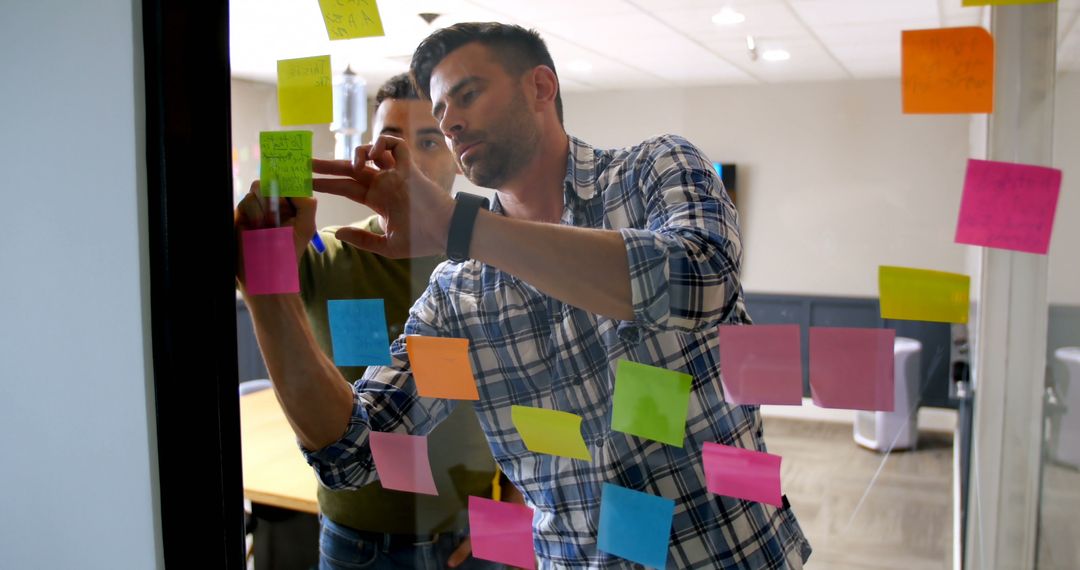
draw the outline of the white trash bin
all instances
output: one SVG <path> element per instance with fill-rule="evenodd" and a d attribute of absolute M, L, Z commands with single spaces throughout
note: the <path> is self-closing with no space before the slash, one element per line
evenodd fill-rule
<path fill-rule="evenodd" d="M 854 441 L 864 447 L 880 451 L 915 448 L 918 433 L 917 416 L 921 375 L 921 343 L 913 338 L 897 337 L 894 343 L 894 411 L 888 412 L 857 411 L 853 429 Z"/>
<path fill-rule="evenodd" d="M 1065 370 L 1065 377 L 1057 379 L 1057 390 L 1066 408 L 1052 430 L 1052 436 L 1050 447 L 1051 460 L 1076 468 L 1080 468 L 1080 347 L 1062 347 L 1054 351 L 1055 358 Z"/>

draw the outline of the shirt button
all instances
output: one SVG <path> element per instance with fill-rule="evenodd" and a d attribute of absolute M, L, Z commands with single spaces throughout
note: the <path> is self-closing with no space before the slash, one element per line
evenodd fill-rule
<path fill-rule="evenodd" d="M 597 439 L 595 443 L 596 446 L 599 447 L 603 447 L 604 445 L 604 439 Z"/>

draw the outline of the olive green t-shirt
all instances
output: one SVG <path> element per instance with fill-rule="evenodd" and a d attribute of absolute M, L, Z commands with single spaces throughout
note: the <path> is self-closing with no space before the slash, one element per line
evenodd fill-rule
<path fill-rule="evenodd" d="M 439 497 L 384 489 L 376 482 L 354 491 L 333 491 L 319 485 L 318 496 L 321 513 L 335 522 L 359 530 L 400 534 L 426 534 L 460 529 L 465 526 L 468 495 L 489 497 L 496 465 L 470 402 L 459 402 L 454 412 L 429 435 L 430 459 Z M 335 299 L 384 299 L 389 339 L 393 340 L 402 334 L 412 304 L 426 288 L 431 274 L 442 258 L 433 257 L 393 260 L 356 248 L 335 238 L 336 227 L 322 229 L 319 234 L 327 249 L 321 255 L 310 244 L 300 262 L 301 295 L 315 338 L 325 353 L 332 357 L 332 348 L 328 319 L 327 301 Z M 364 367 L 339 367 L 346 380 L 353 382 L 362 376 Z M 353 225 L 381 234 L 377 215 Z"/>

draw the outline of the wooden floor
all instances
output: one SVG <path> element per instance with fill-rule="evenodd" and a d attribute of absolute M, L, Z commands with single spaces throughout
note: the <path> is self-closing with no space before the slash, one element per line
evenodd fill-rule
<path fill-rule="evenodd" d="M 814 550 L 807 569 L 946 569 L 952 567 L 952 435 L 934 432 L 921 432 L 918 449 L 885 455 L 859 447 L 854 443 L 850 424 L 805 421 L 770 417 L 765 420 L 765 440 L 770 452 L 782 455 L 782 486 Z"/>

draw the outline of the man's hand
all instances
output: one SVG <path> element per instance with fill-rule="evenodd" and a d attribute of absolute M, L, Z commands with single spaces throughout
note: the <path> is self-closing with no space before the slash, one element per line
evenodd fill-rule
<path fill-rule="evenodd" d="M 447 567 L 452 568 L 456 568 L 467 560 L 470 556 L 472 552 L 471 543 L 471 538 L 465 537 L 464 539 L 450 556 L 447 561 Z"/>
<path fill-rule="evenodd" d="M 358 247 L 391 258 L 415 257 L 438 254 L 445 251 L 447 234 L 454 203 L 445 191 L 422 174 L 411 162 L 407 146 L 402 139 L 381 135 L 374 143 L 357 147 L 354 162 L 313 159 L 314 173 L 333 175 L 344 178 L 315 178 L 314 190 L 344 197 L 372 208 L 380 216 L 384 231 L 382 236 L 356 228 L 342 228 L 337 233 L 337 238 Z"/>
<path fill-rule="evenodd" d="M 290 226 L 294 228 L 294 240 L 298 259 L 303 253 L 309 241 L 316 231 L 315 224 L 316 202 L 315 198 L 280 198 L 276 200 L 260 196 L 259 181 L 254 181 L 251 186 L 249 192 L 241 201 L 234 212 L 234 229 L 237 246 L 237 262 L 236 275 L 242 287 L 244 282 L 243 270 L 242 247 L 239 247 L 242 231 Z"/>

